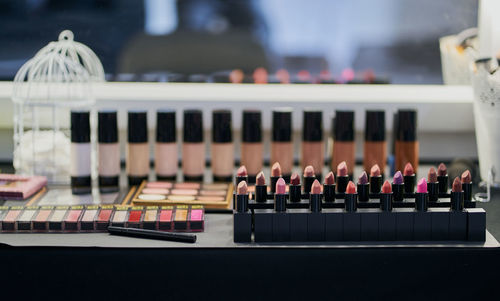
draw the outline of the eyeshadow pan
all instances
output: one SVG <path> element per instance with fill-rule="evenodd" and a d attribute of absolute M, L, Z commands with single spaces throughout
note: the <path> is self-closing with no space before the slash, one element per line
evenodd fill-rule
<path fill-rule="evenodd" d="M 129 211 L 129 214 L 127 223 L 127 227 L 135 228 L 139 228 L 142 216 L 143 211 L 142 210 L 136 210 L 134 209 Z"/>
<path fill-rule="evenodd" d="M 169 201 L 177 202 L 188 201 L 194 201 L 195 199 L 195 197 L 191 195 L 169 195 L 168 198 Z"/>
<path fill-rule="evenodd" d="M 55 207 L 57 208 L 53 211 L 52 215 L 49 220 L 49 230 L 54 231 L 61 231 L 62 229 L 62 224 L 65 216 L 68 210 L 67 208 L 59 208 Z"/>
<path fill-rule="evenodd" d="M 169 182 L 164 182 L 159 181 L 155 182 L 148 182 L 146 185 L 147 188 L 161 188 L 168 189 L 172 188 L 173 184 Z"/>
<path fill-rule="evenodd" d="M 187 224 L 188 210 L 177 207 L 176 212 L 175 210 L 174 225 L 174 229 L 177 230 L 187 230 Z"/>
<path fill-rule="evenodd" d="M 154 201 L 165 200 L 165 195 L 151 194 L 142 194 L 137 197 L 141 200 L 150 201 Z"/>
<path fill-rule="evenodd" d="M 27 231 L 31 230 L 31 221 L 37 211 L 36 209 L 25 209 L 22 213 L 17 220 L 17 230 L 20 231 Z"/>
<path fill-rule="evenodd" d="M 157 208 L 153 209 L 149 209 L 152 207 L 150 207 L 145 211 L 143 219 L 143 228 L 146 229 L 154 230 L 157 229 L 158 211 L 158 209 Z"/>
<path fill-rule="evenodd" d="M 217 202 L 221 202 L 225 201 L 225 199 L 224 197 L 216 196 L 198 196 L 196 199 L 199 201 Z"/>
<path fill-rule="evenodd" d="M 176 183 L 174 187 L 176 189 L 194 189 L 196 190 L 200 188 L 200 183 L 192 183 L 186 182 L 188 183 Z"/>
<path fill-rule="evenodd" d="M 173 217 L 172 213 L 173 209 L 164 209 L 162 208 L 159 215 L 159 230 L 171 230 L 172 228 L 172 217 Z"/>
<path fill-rule="evenodd" d="M 111 215 L 113 211 L 112 209 L 101 209 L 101 211 L 100 211 L 96 221 L 96 230 L 100 230 L 102 231 L 107 230 L 108 225 L 109 227 L 109 222 Z"/>
<path fill-rule="evenodd" d="M 14 231 L 15 229 L 15 223 L 16 219 L 20 213 L 22 211 L 20 210 L 10 210 L 6 215 L 2 222 L 2 230 L 5 231 Z"/>
<path fill-rule="evenodd" d="M 89 231 L 94 230 L 95 226 L 93 225 L 95 224 L 94 221 L 96 216 L 98 212 L 98 209 L 91 209 L 87 208 L 87 209 L 83 215 L 80 224 L 80 229 L 84 231 Z"/>
<path fill-rule="evenodd" d="M 46 231 L 48 228 L 48 223 L 49 217 L 53 210 L 51 209 L 41 209 L 36 216 L 33 221 L 33 225 L 32 226 L 34 231 Z"/>
<path fill-rule="evenodd" d="M 78 231 L 78 222 L 83 210 L 81 209 L 70 209 L 68 213 L 63 222 L 64 225 L 63 228 L 66 231 Z"/>
<path fill-rule="evenodd" d="M 140 192 L 143 194 L 168 194 L 169 192 L 169 190 L 168 189 L 160 188 L 145 188 Z"/>
<path fill-rule="evenodd" d="M 199 208 L 200 209 L 191 209 L 190 216 L 190 229 L 193 230 L 197 230 L 201 231 L 203 229 L 204 213 L 203 209 Z"/>
<path fill-rule="evenodd" d="M 126 220 L 127 216 L 127 210 L 116 210 L 111 221 L 111 225 L 113 226 L 117 226 L 124 227 L 125 225 Z"/>
<path fill-rule="evenodd" d="M 228 193 L 226 191 L 216 190 L 201 190 L 200 193 L 201 195 L 210 196 L 224 196 Z"/>
<path fill-rule="evenodd" d="M 196 195 L 198 194 L 198 190 L 192 189 L 172 189 L 171 194 L 174 195 Z"/>

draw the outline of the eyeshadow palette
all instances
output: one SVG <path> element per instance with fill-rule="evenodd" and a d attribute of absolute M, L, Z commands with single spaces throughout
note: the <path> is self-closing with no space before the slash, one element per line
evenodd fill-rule
<path fill-rule="evenodd" d="M 233 183 L 214 183 L 214 184 L 190 182 L 179 183 L 165 182 L 160 181 L 156 182 L 151 182 L 143 181 L 134 194 L 132 201 L 132 205 L 149 206 L 176 205 L 202 205 L 207 209 L 230 209 L 232 205 Z"/>
<path fill-rule="evenodd" d="M 180 205 L 150 206 L 94 205 L 85 206 L 79 205 L 76 206 L 0 206 L 0 231 L 5 232 L 14 232 L 18 233 L 27 232 L 33 233 L 54 232 L 105 232 L 110 225 L 115 226 L 182 232 L 203 232 L 205 216 L 204 207 L 200 205 Z"/>
<path fill-rule="evenodd" d="M 0 197 L 7 199 L 25 199 L 31 196 L 43 188 L 47 183 L 47 178 L 43 176 L 24 176 L 12 174 L 0 174 Z"/>

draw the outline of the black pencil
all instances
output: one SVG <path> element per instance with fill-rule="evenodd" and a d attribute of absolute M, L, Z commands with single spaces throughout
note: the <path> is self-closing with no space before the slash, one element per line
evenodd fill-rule
<path fill-rule="evenodd" d="M 153 239 L 160 240 L 174 241 L 178 242 L 195 243 L 197 238 L 195 234 L 188 234 L 174 233 L 161 231 L 142 229 L 111 226 L 108 228 L 108 232 L 113 235 L 126 236 L 132 237 Z"/>

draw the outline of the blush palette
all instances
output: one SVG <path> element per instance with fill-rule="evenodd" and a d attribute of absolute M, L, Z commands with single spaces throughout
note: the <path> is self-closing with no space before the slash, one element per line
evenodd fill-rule
<path fill-rule="evenodd" d="M 190 182 L 178 183 L 158 181 L 156 182 L 150 182 L 144 181 L 136 190 L 132 199 L 132 205 L 149 206 L 176 205 L 202 205 L 208 209 L 230 209 L 232 204 L 233 183 L 214 183 L 214 184 Z"/>
<path fill-rule="evenodd" d="M 0 206 L 0 232 L 31 233 L 58 232 L 105 232 L 109 226 L 116 226 L 156 230 L 183 232 L 203 232 L 205 216 L 204 207 L 200 205 L 179 205 L 151 206 L 93 205 L 85 206 L 79 205 L 77 206 Z"/>

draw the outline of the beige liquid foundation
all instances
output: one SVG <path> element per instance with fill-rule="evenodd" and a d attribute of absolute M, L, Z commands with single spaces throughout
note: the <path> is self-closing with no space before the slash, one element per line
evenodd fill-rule
<path fill-rule="evenodd" d="M 241 157 L 241 165 L 243 165 L 247 168 L 248 174 L 248 180 L 250 184 L 254 184 L 256 181 L 256 175 L 262 170 L 263 162 L 263 149 L 261 123 L 261 111 L 255 110 L 243 110 Z"/>
<path fill-rule="evenodd" d="M 86 194 L 91 192 L 91 156 L 90 151 L 91 147 L 90 138 L 90 115 L 89 111 L 71 111 L 71 139 L 70 156 L 71 160 L 70 171 L 72 194 Z"/>
<path fill-rule="evenodd" d="M 176 115 L 174 110 L 157 110 L 156 142 L 155 149 L 155 169 L 157 180 L 167 180 L 172 181 L 176 180 L 176 177 L 178 169 L 178 161 L 176 137 Z"/>
<path fill-rule="evenodd" d="M 183 131 L 182 160 L 182 167 L 184 179 L 186 181 L 203 181 L 203 175 L 205 167 L 205 146 L 203 136 L 203 129 L 202 110 L 184 110 Z"/>
<path fill-rule="evenodd" d="M 308 110 L 303 111 L 303 126 L 301 152 L 301 169 L 304 170 L 306 166 L 311 165 L 316 173 L 316 178 L 321 182 L 322 176 L 322 172 L 324 164 L 325 148 L 323 137 L 323 128 L 322 111 Z"/>
<path fill-rule="evenodd" d="M 117 111 L 100 111 L 98 115 L 98 175 L 99 187 L 101 192 L 113 192 L 118 191 L 119 187 L 120 163 L 120 150 L 118 138 L 117 117 Z"/>
<path fill-rule="evenodd" d="M 139 185 L 143 180 L 147 180 L 149 172 L 149 150 L 148 139 L 147 116 L 147 111 L 128 111 L 128 141 L 127 150 L 126 167 L 129 185 Z"/>
<path fill-rule="evenodd" d="M 287 183 L 290 181 L 291 172 L 292 170 L 294 157 L 293 156 L 292 127 L 292 108 L 279 108 L 274 110 L 273 111 L 272 130 L 271 153 L 271 164 L 278 162 L 281 167 L 283 177 Z"/>
<path fill-rule="evenodd" d="M 211 156 L 211 162 L 213 177 L 214 182 L 231 182 L 234 165 L 234 147 L 232 133 L 231 111 L 227 110 L 215 110 L 212 114 L 212 133 Z"/>

